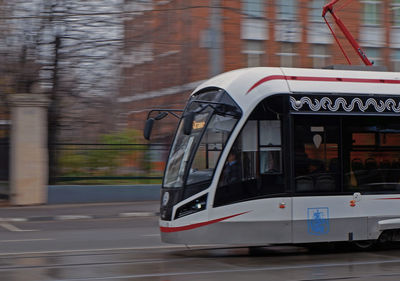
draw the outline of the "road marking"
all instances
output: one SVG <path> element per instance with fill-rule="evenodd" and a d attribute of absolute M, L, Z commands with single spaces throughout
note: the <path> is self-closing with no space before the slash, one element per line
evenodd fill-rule
<path fill-rule="evenodd" d="M 24 230 L 17 227 L 11 224 L 6 222 L 2 222 L 1 224 L 0 222 L 0 226 L 12 232 L 25 232 L 38 231 L 36 230 Z"/>
<path fill-rule="evenodd" d="M 10 240 L 0 240 L 0 243 L 6 243 L 23 242 L 28 242 L 45 241 L 54 240 L 56 239 L 48 238 L 40 238 L 36 239 L 26 239 Z"/>
<path fill-rule="evenodd" d="M 157 216 L 157 214 L 153 212 L 130 212 L 126 213 L 120 213 L 119 216 L 122 217 L 144 217 Z"/>
<path fill-rule="evenodd" d="M 29 221 L 25 218 L 0 218 L 0 222 L 24 222 Z"/>
<path fill-rule="evenodd" d="M 55 217 L 55 220 L 72 220 L 89 219 L 93 219 L 93 216 L 85 215 L 60 215 Z"/>
<path fill-rule="evenodd" d="M 159 234 L 148 234 L 144 235 L 141 236 L 145 237 L 157 237 L 161 235 Z"/>

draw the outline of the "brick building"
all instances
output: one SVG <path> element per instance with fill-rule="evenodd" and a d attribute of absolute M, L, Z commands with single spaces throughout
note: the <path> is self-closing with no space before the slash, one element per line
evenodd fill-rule
<path fill-rule="evenodd" d="M 125 43 L 121 90 L 118 101 L 124 126 L 142 129 L 148 110 L 154 108 L 182 108 L 190 92 L 202 81 L 216 74 L 238 68 L 257 66 L 277 66 L 319 68 L 334 64 L 347 64 L 346 60 L 337 46 L 321 16 L 322 8 L 328 1 L 320 0 L 248 0 L 241 1 L 225 0 L 187 0 L 141 1 L 125 0 L 127 13 L 125 24 Z M 376 0 L 344 1 L 334 6 L 338 8 L 346 4 L 342 9 L 335 10 L 375 65 L 385 65 L 389 71 L 400 71 L 400 0 Z M 177 121 L 170 118 L 154 129 L 155 139 L 162 140 L 164 136 L 172 134 Z M 353 65 L 363 64 L 339 31 L 334 27 Z"/>

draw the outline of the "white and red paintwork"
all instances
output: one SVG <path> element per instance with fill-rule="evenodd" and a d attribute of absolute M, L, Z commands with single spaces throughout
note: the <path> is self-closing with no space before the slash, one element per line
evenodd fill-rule
<path fill-rule="evenodd" d="M 213 208 L 214 194 L 220 176 L 215 176 L 209 188 L 179 203 L 174 207 L 172 218 L 179 207 L 208 192 L 207 207 L 204 211 L 170 221 L 159 221 L 163 241 L 171 243 L 192 244 L 220 243 L 224 244 L 263 245 L 273 243 L 304 243 L 348 240 L 350 232 L 353 240 L 377 239 L 383 230 L 380 226 L 395 222 L 393 227 L 400 228 L 400 207 L 400 194 L 372 195 L 362 195 L 314 196 L 271 198 L 255 200 Z M 208 87 L 217 87 L 225 90 L 242 109 L 243 115 L 228 142 L 221 158 L 226 159 L 229 149 L 255 107 L 268 96 L 276 94 L 309 93 L 351 95 L 374 95 L 375 97 L 396 95 L 400 97 L 400 73 L 386 72 L 280 68 L 263 67 L 236 70 L 216 76 L 199 86 L 193 93 Z M 325 235 L 310 235 L 307 228 L 307 209 L 320 207 L 329 207 L 330 231 Z M 215 175 L 219 175 L 224 167 L 221 160 L 216 169 Z"/>

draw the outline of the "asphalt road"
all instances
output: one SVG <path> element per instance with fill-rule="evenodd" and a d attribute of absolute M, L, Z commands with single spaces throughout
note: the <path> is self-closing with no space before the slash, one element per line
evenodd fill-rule
<path fill-rule="evenodd" d="M 154 216 L 143 217 L 83 219 L 58 221 L 34 221 L 10 222 L 0 224 L 0 281 L 37 281 L 58 280 L 62 281 L 93 280 L 143 280 L 147 281 L 160 280 L 170 281 L 175 280 L 291 280 L 295 281 L 312 280 L 400 280 L 400 248 L 380 251 L 363 252 L 346 249 L 334 250 L 328 247 L 313 252 L 301 247 L 267 247 L 250 254 L 247 248 L 230 248 L 200 247 L 188 249 L 184 246 L 167 245 L 160 242 L 158 230 L 158 218 Z"/>

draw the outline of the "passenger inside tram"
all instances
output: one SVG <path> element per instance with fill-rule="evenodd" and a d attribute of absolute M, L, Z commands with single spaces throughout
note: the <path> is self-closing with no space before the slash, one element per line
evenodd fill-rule
<path fill-rule="evenodd" d="M 231 151 L 226 162 L 224 166 L 223 175 L 223 185 L 226 185 L 237 182 L 241 180 L 241 168 L 238 153 L 237 155 L 236 151 Z"/>

